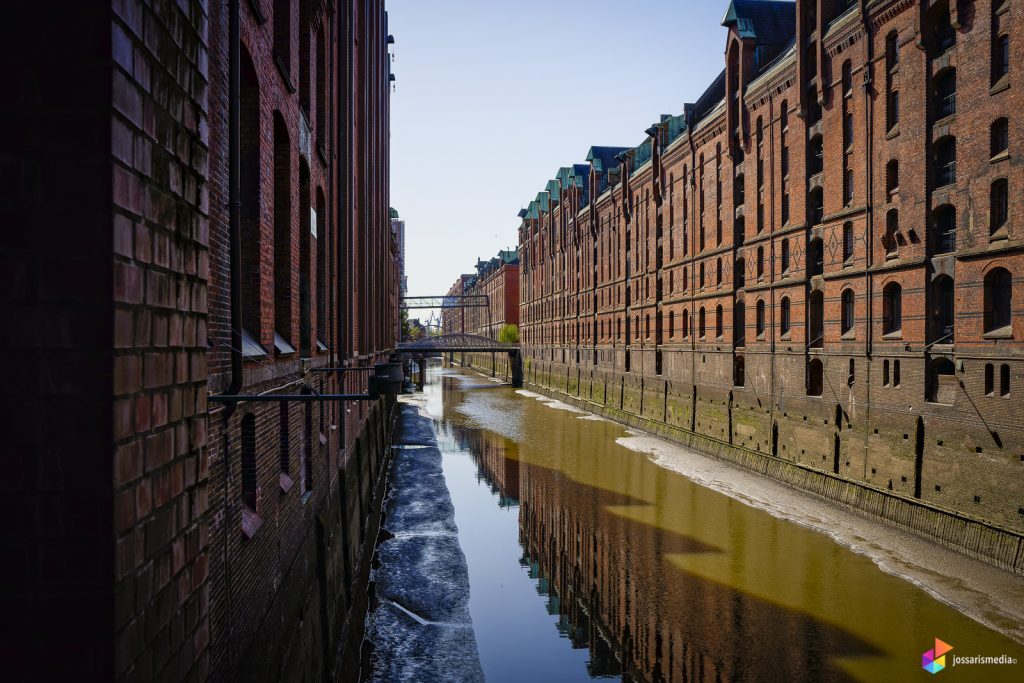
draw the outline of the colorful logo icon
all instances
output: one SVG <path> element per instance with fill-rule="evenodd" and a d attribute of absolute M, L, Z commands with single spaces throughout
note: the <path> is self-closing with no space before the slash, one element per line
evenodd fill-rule
<path fill-rule="evenodd" d="M 935 648 L 922 653 L 922 666 L 925 670 L 934 675 L 945 668 L 945 654 L 951 651 L 954 647 L 935 637 Z"/>

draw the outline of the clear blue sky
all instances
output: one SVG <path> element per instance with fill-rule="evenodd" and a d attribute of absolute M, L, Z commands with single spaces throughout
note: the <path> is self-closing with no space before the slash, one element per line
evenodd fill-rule
<path fill-rule="evenodd" d="M 720 24 L 729 0 L 388 0 L 389 28 L 394 37 L 396 90 L 392 95 L 391 203 L 407 223 L 407 271 L 410 295 L 444 294 L 461 273 L 472 272 L 477 257 L 487 258 L 517 244 L 518 210 L 529 202 L 561 166 L 583 161 L 590 145 L 634 146 L 644 140 L 644 130 L 663 113 L 681 114 L 683 103 L 695 100 L 724 66 L 725 30 Z"/>

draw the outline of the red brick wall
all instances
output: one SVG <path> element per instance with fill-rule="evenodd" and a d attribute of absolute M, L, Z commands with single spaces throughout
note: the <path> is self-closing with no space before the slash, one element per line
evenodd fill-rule
<path fill-rule="evenodd" d="M 735 106 L 741 134 L 737 144 L 730 134 L 731 92 L 694 127 L 622 183 L 614 184 L 566 223 L 559 206 L 524 219 L 520 232 L 522 337 L 527 344 L 528 378 L 656 414 L 659 406 L 639 397 L 661 383 L 679 398 L 677 417 L 729 442 L 769 452 L 898 493 L 920 497 L 942 507 L 1018 529 L 1024 528 L 1024 492 L 998 482 L 1020 479 L 1022 434 L 1010 415 L 1022 408 L 1021 313 L 1015 302 L 1011 337 L 984 334 L 984 276 L 996 267 L 1005 267 L 1020 284 L 1022 232 L 1014 217 L 1023 175 L 1015 159 L 1021 143 L 1015 90 L 989 80 L 992 1 L 960 2 L 955 47 L 941 55 L 929 45 L 942 5 L 922 15 L 915 3 L 896 0 L 857 9 L 833 23 L 819 11 L 820 26 L 800 28 L 799 42 L 816 30 L 817 76 L 810 77 L 804 54 L 784 56 L 763 74 L 751 76 L 753 47 L 725 29 L 727 49 L 738 48 L 742 93 Z M 935 327 L 939 302 L 934 280 L 945 272 L 955 278 L 955 344 L 945 345 Z M 989 238 L 989 188 L 996 178 L 1008 178 L 1011 216 L 1006 232 Z M 946 202 L 957 207 L 956 253 L 942 254 L 929 227 L 933 210 Z M 940 120 L 931 101 L 934 76 L 949 66 L 957 68 L 956 114 Z M 948 134 L 957 139 L 957 183 L 940 188 L 934 168 L 935 142 Z M 882 291 L 892 281 L 902 286 L 902 333 L 884 336 Z M 931 401 L 929 370 L 944 356 L 960 367 L 942 402 Z M 1010 119 L 1009 157 L 990 158 L 989 127 L 1001 115 Z M 1010 365 L 1010 395 L 985 395 L 985 365 Z M 822 347 L 811 345 L 809 302 L 816 291 L 824 298 Z M 899 211 L 897 253 L 887 255 L 883 240 L 888 210 Z M 899 90 L 900 122 L 891 131 L 886 124 L 886 87 Z M 823 362 L 823 395 L 809 396 L 806 376 L 813 360 Z M 1024 22 L 1022 9 L 1013 2 L 1000 20 L 1013 35 Z M 809 250 L 817 238 L 823 245 L 823 275 L 808 272 Z M 811 169 L 811 140 L 821 134 L 824 170 L 819 177 Z M 843 291 L 853 292 L 854 318 L 850 331 L 841 328 Z M 744 344 L 734 345 L 733 315 L 740 302 L 745 306 Z M 886 36 L 898 33 L 899 66 L 886 68 Z M 824 217 L 813 218 L 806 197 L 821 182 Z M 899 160 L 899 192 L 886 192 L 886 164 Z M 790 333 L 784 336 L 779 326 L 782 297 L 790 299 Z M 1018 53 L 1011 50 L 1009 84 L 1024 72 Z M 734 365 L 741 357 L 746 369 L 744 386 L 734 385 Z M 765 304 L 765 334 L 756 334 L 757 302 Z M 809 127 L 809 114 L 820 97 L 822 122 Z M 852 226 L 852 253 L 843 254 L 844 225 Z M 842 87 L 843 64 L 850 60 L 850 89 Z M 742 244 L 733 232 L 737 217 L 745 219 Z M 782 242 L 789 243 L 789 268 L 782 272 Z M 894 387 L 891 368 L 900 360 L 901 384 Z M 799 0 L 797 17 L 809 16 L 809 0 Z M 845 170 L 852 171 L 852 193 L 844 194 Z M 697 332 L 701 308 L 706 312 L 706 335 Z M 661 203 L 655 200 L 653 173 L 663 189 Z M 715 311 L 722 306 L 723 330 L 717 335 Z M 743 202 L 737 198 L 736 177 L 744 177 Z M 852 139 L 843 135 L 846 115 L 852 119 Z M 788 149 L 788 173 L 782 173 L 782 146 Z M 763 185 L 757 185 L 757 159 L 763 162 Z M 789 216 L 783 221 L 783 196 L 788 196 Z M 884 383 L 884 364 L 890 365 L 890 383 Z M 562 229 L 568 240 L 551 240 Z M 742 258 L 743 282 L 735 268 Z"/>
<path fill-rule="evenodd" d="M 17 679 L 200 680 L 276 670 L 281 678 L 318 677 L 332 667 L 352 669 L 359 637 L 357 596 L 365 579 L 387 437 L 390 402 L 291 404 L 287 422 L 292 489 L 281 492 L 282 422 L 278 404 L 242 404 L 232 412 L 208 398 L 228 387 L 230 356 L 227 166 L 227 4 L 118 2 L 63 7 L 58 21 L 47 6 L 26 6 L 7 23 L 0 51 L 11 89 L 0 119 L 15 135 L 0 161 L 5 224 L 25 226 L 3 235 L 5 348 L 19 355 L 3 397 L 12 456 L 6 509 L 12 522 L 1 536 L 8 568 L 7 669 Z M 305 384 L 327 394 L 342 389 L 331 374 L 309 373 L 310 367 L 379 362 L 394 344 L 398 277 L 387 218 L 388 58 L 383 3 L 283 2 L 294 29 L 291 83 L 307 82 L 297 70 L 321 54 L 331 63 L 310 72 L 308 98 L 290 90 L 271 56 L 271 2 L 241 1 L 243 42 L 253 62 L 242 81 L 260 86 L 242 144 L 258 151 L 259 166 L 248 168 L 243 225 L 259 238 L 243 290 L 255 336 L 270 345 L 276 308 L 291 308 L 284 335 L 298 348 L 305 281 L 319 270 L 327 282 L 308 288 L 309 323 L 329 350 L 246 362 L 242 392 L 299 392 Z M 273 111 L 278 110 L 288 132 L 286 174 L 290 179 L 288 301 L 273 301 Z M 240 420 L 249 412 L 256 416 L 258 504 L 263 526 L 248 540 L 242 530 Z M 309 145 L 300 147 L 301 103 L 308 99 Z M 363 391 L 367 373 L 347 374 L 344 390 Z M 317 237 L 309 235 L 308 206 L 318 207 Z M 262 629 L 271 646 L 253 638 Z"/>

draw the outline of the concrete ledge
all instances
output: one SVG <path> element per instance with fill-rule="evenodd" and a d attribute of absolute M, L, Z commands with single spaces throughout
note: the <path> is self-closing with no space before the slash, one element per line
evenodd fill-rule
<path fill-rule="evenodd" d="M 483 681 L 483 674 L 468 605 L 469 597 L 468 567 L 458 539 L 453 507 L 442 469 L 442 458 L 430 419 L 408 404 L 400 404 L 383 531 L 376 549 L 372 576 L 375 605 L 367 617 L 364 679 L 371 681 Z"/>
<path fill-rule="evenodd" d="M 525 382 L 531 390 L 710 456 L 730 462 L 831 502 L 840 503 L 865 516 L 914 532 L 952 549 L 1012 572 L 1024 575 L 1024 537 L 1020 534 L 929 503 L 896 495 L 888 491 L 850 480 L 763 453 L 751 450 L 665 423 L 557 391 L 532 382 Z"/>

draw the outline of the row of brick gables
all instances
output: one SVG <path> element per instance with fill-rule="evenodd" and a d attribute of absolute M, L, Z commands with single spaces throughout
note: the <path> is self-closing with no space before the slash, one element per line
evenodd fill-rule
<path fill-rule="evenodd" d="M 1011 0 L 876 1 L 802 0 L 724 3 L 725 63 L 721 74 L 679 114 L 660 116 L 637 147 L 591 147 L 584 162 L 562 167 L 519 215 L 521 323 L 528 380 L 670 431 L 685 440 L 708 437 L 746 459 L 760 454 L 813 481 L 839 481 L 832 490 L 907 502 L 923 513 L 920 530 L 958 528 L 942 541 L 1020 571 L 1024 517 L 1024 432 L 1016 418 L 1024 408 L 1024 224 L 1024 119 L 1018 113 L 1024 103 L 1024 5 Z"/>
<path fill-rule="evenodd" d="M 240 393 L 362 392 L 367 372 L 319 373 L 316 368 L 371 365 L 386 358 L 396 342 L 399 270 L 388 208 L 390 54 L 386 12 L 381 0 L 240 0 L 236 2 L 114 0 L 49 6 L 23 2 L 3 24 L 0 57 L 10 88 L 0 112 L 6 141 L 0 156 L 4 329 L 0 343 L 16 366 L 2 390 L 9 467 L 4 510 L 4 661 L 11 680 L 191 681 L 266 678 L 291 680 L 351 677 L 358 664 L 361 583 L 366 580 L 387 451 L 393 402 L 237 403 L 232 409 L 209 399 L 232 384 L 229 225 L 229 11 L 237 5 L 241 24 L 240 88 L 243 372 Z"/>

